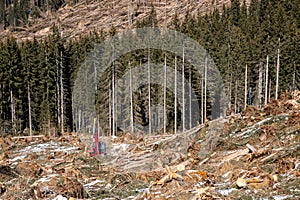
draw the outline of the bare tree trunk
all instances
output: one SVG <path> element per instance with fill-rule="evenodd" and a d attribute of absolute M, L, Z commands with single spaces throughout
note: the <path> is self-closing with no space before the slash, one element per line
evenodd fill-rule
<path fill-rule="evenodd" d="M 112 135 L 113 137 L 116 136 L 115 127 L 115 66 L 113 61 L 112 68 Z"/>
<path fill-rule="evenodd" d="M 238 93 L 237 89 L 238 91 L 237 85 L 238 87 L 238 80 L 236 80 L 235 83 L 235 93 L 234 106 L 234 111 L 236 115 L 237 111 L 237 91 Z"/>
<path fill-rule="evenodd" d="M 149 114 L 148 112 L 149 116 L 149 135 L 150 135 L 152 131 L 151 129 L 153 128 L 151 127 L 152 125 L 151 107 L 151 77 L 150 62 L 150 50 L 148 47 L 148 110 Z"/>
<path fill-rule="evenodd" d="M 192 72 L 191 67 L 190 65 L 189 72 L 189 129 L 193 128 L 192 127 Z"/>
<path fill-rule="evenodd" d="M 108 102 L 109 106 L 109 136 L 112 136 L 112 108 L 111 110 L 112 106 L 112 91 L 111 93 L 112 82 L 111 85 L 109 88 L 109 104 Z"/>
<path fill-rule="evenodd" d="M 82 110 L 80 108 L 78 115 L 78 130 L 82 129 L 81 128 L 82 123 L 81 125 L 82 114 Z"/>
<path fill-rule="evenodd" d="M 205 123 L 204 122 L 204 97 L 203 99 L 204 95 L 204 77 L 201 77 L 201 124 Z"/>
<path fill-rule="evenodd" d="M 261 103 L 262 98 L 262 94 L 263 80 L 263 74 L 262 65 L 260 62 L 259 69 L 259 75 L 258 90 L 258 105 L 260 106 L 262 102 Z"/>
<path fill-rule="evenodd" d="M 174 94 L 175 92 L 174 97 L 175 95 L 174 100 L 174 116 L 175 114 L 174 121 L 174 133 L 177 134 L 177 58 L 175 55 L 175 63 L 174 78 Z"/>
<path fill-rule="evenodd" d="M 28 105 L 29 119 L 29 135 L 32 136 L 32 125 L 31 110 L 31 102 L 30 91 L 29 82 L 27 86 L 28 86 L 27 90 L 28 88 Z"/>
<path fill-rule="evenodd" d="M 269 86 L 268 93 L 268 100 L 272 99 L 271 98 L 271 83 L 272 83 L 270 79 L 269 83 L 268 88 Z"/>
<path fill-rule="evenodd" d="M 59 78 L 60 80 L 60 75 L 59 64 L 57 58 L 56 59 L 56 79 L 55 77 L 56 85 L 56 95 L 55 99 L 57 100 L 56 103 L 56 112 L 57 122 L 60 127 L 61 127 L 61 104 L 60 100 L 61 102 L 60 91 L 61 89 L 59 85 L 60 81 Z"/>
<path fill-rule="evenodd" d="M 182 71 L 182 124 L 183 128 L 182 126 L 183 131 L 185 131 L 185 86 L 184 79 L 185 81 L 184 70 L 185 69 L 184 62 L 184 56 L 185 52 L 184 51 L 184 46 L 183 48 L 183 56 Z"/>
<path fill-rule="evenodd" d="M 247 105 L 247 77 L 248 79 L 247 75 L 248 71 L 247 73 L 248 69 L 246 68 L 248 68 L 246 63 L 245 76 L 245 84 L 244 93 L 245 91 L 244 96 L 244 106 L 246 109 Z"/>
<path fill-rule="evenodd" d="M 276 101 L 278 98 L 279 80 L 279 75 L 280 59 L 280 50 L 278 47 L 277 56 L 277 61 L 276 76 L 276 83 L 275 96 Z M 280 37 L 279 39 L 279 45 L 280 43 Z"/>
<path fill-rule="evenodd" d="M 267 55 L 267 61 L 266 68 L 265 83 L 265 100 L 264 104 L 266 105 L 268 102 L 268 71 L 269 59 L 269 55 Z"/>
<path fill-rule="evenodd" d="M 131 133 L 134 133 L 134 128 L 133 123 L 134 123 L 133 108 L 133 96 L 132 81 L 132 72 L 131 65 L 129 62 L 130 72 L 129 70 L 130 74 L 130 121 Z"/>
<path fill-rule="evenodd" d="M 293 77 L 292 85 L 292 89 L 295 90 L 295 86 L 296 74 L 296 65 L 294 60 L 293 65 L 294 63 Z"/>
<path fill-rule="evenodd" d="M 62 52 L 61 50 L 60 55 L 61 58 L 60 63 L 60 95 L 61 99 L 60 104 L 61 102 L 61 109 L 60 107 L 61 113 L 61 134 L 65 133 L 64 132 L 64 94 L 63 77 L 63 63 L 62 58 L 63 60 L 62 55 L 63 57 Z"/>
<path fill-rule="evenodd" d="M 206 115 L 207 109 L 207 74 L 208 62 L 208 58 L 206 54 L 205 59 L 205 66 L 204 81 L 204 120 L 206 120 L 206 117 L 207 113 Z"/>
<path fill-rule="evenodd" d="M 167 62 L 166 59 L 166 55 L 165 53 L 164 62 L 164 83 L 163 94 L 164 92 L 163 97 L 163 132 L 165 135 L 166 131 L 166 119 L 167 121 L 166 116 L 166 84 L 167 74 L 166 69 L 167 71 L 166 66 L 167 65 L 166 62 Z"/>
<path fill-rule="evenodd" d="M 229 102 L 228 106 L 231 111 L 231 107 L 232 95 L 232 74 L 230 71 L 230 75 L 229 90 L 229 100 L 228 104 Z"/>
<path fill-rule="evenodd" d="M 114 106 L 115 118 L 114 116 L 115 122 L 115 134 L 117 134 L 118 130 L 118 105 L 119 105 L 118 102 L 118 89 L 117 91 L 116 86 L 117 88 L 116 83 L 114 83 L 115 87 L 114 92 L 114 100 L 115 98 L 114 103 L 115 101 Z M 117 76 L 117 71 L 115 68 L 114 73 L 114 82 L 117 82 L 116 78 Z"/>

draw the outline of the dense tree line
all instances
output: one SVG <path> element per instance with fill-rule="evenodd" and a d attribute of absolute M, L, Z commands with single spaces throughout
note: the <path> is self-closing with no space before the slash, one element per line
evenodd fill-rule
<path fill-rule="evenodd" d="M 39 41 L 35 40 L 17 43 L 16 38 L 7 38 L 4 42 L 0 42 L 0 95 L 1 99 L 0 114 L 1 114 L 0 121 L 2 131 L 8 128 L 10 132 L 15 134 L 24 131 L 24 129 L 29 128 L 30 120 L 32 121 L 32 130 L 38 131 L 43 130 L 49 134 L 56 131 L 63 131 L 72 130 L 73 126 L 72 121 L 71 103 L 72 86 L 76 70 L 84 60 L 84 59 L 93 46 L 93 43 L 100 42 L 99 34 L 94 33 L 73 41 L 66 41 L 56 27 L 53 27 L 53 32 L 45 41 Z"/>
<path fill-rule="evenodd" d="M 205 16 L 187 14 L 182 21 L 175 15 L 169 28 L 175 29 L 198 41 L 209 53 L 217 65 L 223 79 L 227 94 L 230 100 L 228 107 L 238 113 L 245 105 L 244 101 L 250 104 L 261 105 L 269 99 L 277 97 L 277 93 L 300 88 L 300 19 L 300 1 L 266 0 L 253 0 L 248 8 L 244 2 L 232 0 L 231 7 L 225 7 L 221 10 L 214 10 Z M 22 132 L 27 128 L 36 131 L 43 131 L 49 134 L 56 131 L 62 131 L 74 130 L 74 124 L 79 128 L 72 112 L 72 90 L 77 70 L 96 43 L 101 42 L 106 37 L 116 34 L 113 26 L 109 33 L 91 33 L 78 39 L 66 40 L 57 28 L 53 26 L 53 33 L 46 39 L 42 41 L 33 40 L 18 43 L 15 38 L 9 38 L 0 43 L 0 117 L 1 131 L 7 129 L 14 134 Z M 99 120 L 108 133 L 116 131 L 120 121 L 128 126 L 135 124 L 146 126 L 152 123 L 149 106 L 149 102 L 154 105 L 158 104 L 165 105 L 165 108 L 155 108 L 157 113 L 166 113 L 167 123 L 166 131 L 174 131 L 180 127 L 190 128 L 195 122 L 191 125 L 188 121 L 182 122 L 182 115 L 188 115 L 188 106 L 184 109 L 174 102 L 175 97 L 174 91 L 167 90 L 164 86 L 152 84 L 141 87 L 134 91 L 129 86 L 121 90 L 124 94 L 115 94 L 115 85 L 114 81 L 119 79 L 127 72 L 131 72 L 133 66 L 146 65 L 149 60 L 153 63 L 165 64 L 174 69 L 177 64 L 177 73 L 182 73 L 186 80 L 190 80 L 197 97 L 192 101 L 197 101 L 200 105 L 204 105 L 203 77 L 193 71 L 194 67 L 182 58 L 171 53 L 153 49 L 142 49 L 122 56 L 116 62 L 109 65 L 98 86 L 97 104 Z M 212 94 L 207 94 L 207 103 L 199 115 L 201 124 L 206 117 L 211 118 L 211 109 Z M 145 19 L 137 23 L 137 27 L 152 26 L 158 26 L 154 8 L 150 15 Z M 8 19 L 5 13 L 13 1 L 4 1 L 0 6 L 0 20 L 6 20 L 9 24 L 14 23 L 14 19 Z M 132 99 L 133 106 L 124 105 L 114 97 L 122 95 Z M 33 1 L 40 7 L 45 6 L 45 2 L 56 2 L 57 7 L 64 1 L 52 1 Z M 24 6 L 26 1 L 17 1 L 20 7 Z M 184 88 L 182 83 L 178 83 L 178 87 Z M 245 92 L 245 77 L 247 77 L 247 83 Z M 188 87 L 184 93 L 189 96 Z M 164 73 L 163 68 L 156 73 Z M 158 118 L 164 121 L 164 116 Z M 155 72 L 151 74 L 155 79 Z M 141 127 L 140 131 L 147 131 Z M 139 79 L 147 79 L 146 76 Z M 160 132 L 163 130 L 151 130 Z"/>

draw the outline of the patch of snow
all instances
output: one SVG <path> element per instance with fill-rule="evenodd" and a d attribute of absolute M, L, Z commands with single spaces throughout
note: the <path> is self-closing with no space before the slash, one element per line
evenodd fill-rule
<path fill-rule="evenodd" d="M 75 147 L 62 147 L 62 146 L 56 149 L 50 151 L 52 152 L 64 151 L 63 152 L 78 150 L 77 149 L 79 148 Z"/>
<path fill-rule="evenodd" d="M 229 194 L 233 191 L 238 189 L 235 188 L 230 188 L 230 189 L 216 190 L 217 192 L 224 196 L 230 195 Z"/>
<path fill-rule="evenodd" d="M 70 151 L 74 151 L 78 149 L 77 147 L 71 146 L 65 146 L 64 144 L 57 142 L 49 141 L 51 142 L 41 144 L 33 145 L 28 146 L 23 149 L 20 150 L 19 153 L 30 153 L 34 152 L 35 153 L 39 153 L 44 151 L 49 150 L 52 152 L 62 151 L 65 152 Z"/>
<path fill-rule="evenodd" d="M 281 196 L 283 195 L 276 195 L 271 197 L 275 200 L 282 200 L 292 197 L 291 195 Z"/>
<path fill-rule="evenodd" d="M 52 200 L 67 200 L 67 198 L 61 195 L 59 195 L 57 196 Z"/>

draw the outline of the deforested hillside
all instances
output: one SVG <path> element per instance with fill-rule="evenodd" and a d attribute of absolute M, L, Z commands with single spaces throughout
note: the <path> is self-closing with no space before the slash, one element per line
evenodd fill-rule
<path fill-rule="evenodd" d="M 137 21 L 146 17 L 151 11 L 153 6 L 157 13 L 157 18 L 161 26 L 169 26 L 176 12 L 181 20 L 183 19 L 188 11 L 191 15 L 195 15 L 208 13 L 215 9 L 221 10 L 224 5 L 230 5 L 230 0 L 218 0 L 213 2 L 210 0 L 181 0 L 173 1 L 137 0 L 83 0 L 73 1 L 69 0 L 51 1 L 39 1 L 23 0 L 21 1 L 8 1 L 3 5 L 0 4 L 0 12 L 2 12 L 2 16 L 0 19 L 0 37 L 4 38 L 8 36 L 13 36 L 19 39 L 45 38 L 51 31 L 51 27 L 54 25 L 59 27 L 67 38 L 79 37 L 81 35 L 94 30 L 98 31 L 102 30 L 106 31 L 113 27 L 118 31 L 134 27 Z"/>

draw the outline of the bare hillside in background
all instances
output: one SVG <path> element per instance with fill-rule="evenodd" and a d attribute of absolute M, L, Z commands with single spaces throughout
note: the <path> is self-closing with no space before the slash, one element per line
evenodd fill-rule
<path fill-rule="evenodd" d="M 132 27 L 136 24 L 137 20 L 144 19 L 151 10 L 153 4 L 157 14 L 157 18 L 161 26 L 169 26 L 176 12 L 178 15 L 179 19 L 183 19 L 186 14 L 189 11 L 191 15 L 204 14 L 216 8 L 222 9 L 223 5 L 229 5 L 231 0 L 217 0 L 212 4 L 212 0 L 179 0 L 175 1 L 141 0 L 114 0 L 92 1 L 82 0 L 75 4 L 69 0 L 56 12 L 39 13 L 40 18 L 33 18 L 29 16 L 28 24 L 23 27 L 10 27 L 6 30 L 0 31 L 0 37 L 5 38 L 8 36 L 13 36 L 20 40 L 33 39 L 34 37 L 38 39 L 46 37 L 51 31 L 51 27 L 54 25 L 58 26 L 66 38 L 71 38 L 80 36 L 81 34 L 85 34 L 91 31 L 109 30 L 114 26 L 118 31 Z"/>

